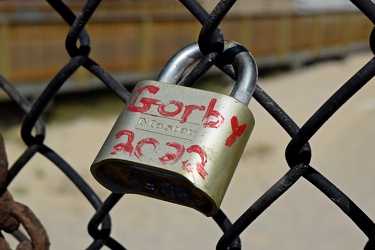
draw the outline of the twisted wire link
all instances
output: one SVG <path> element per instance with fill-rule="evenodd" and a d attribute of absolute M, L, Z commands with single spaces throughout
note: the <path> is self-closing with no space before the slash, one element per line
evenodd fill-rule
<path fill-rule="evenodd" d="M 81 15 L 73 20 L 67 39 L 67 49 L 72 57 L 69 61 L 51 81 L 33 105 L 28 102 L 26 98 L 3 77 L 0 77 L 0 85 L 12 99 L 22 108 L 26 115 L 21 130 L 21 136 L 28 148 L 14 164 L 10 170 L 10 176 L 7 180 L 6 187 L 16 175 L 36 153 L 40 153 L 56 165 L 76 186 L 96 210 L 100 208 L 102 204 L 101 200 L 92 189 L 74 169 L 61 157 L 44 143 L 45 133 L 45 128 L 43 123 L 40 118 L 45 108 L 66 81 L 78 68 L 82 66 L 86 67 L 95 74 L 100 75 L 100 80 L 106 80 L 107 86 L 115 91 L 121 99 L 126 100 L 128 91 L 117 81 L 113 84 L 111 76 L 107 73 L 101 67 L 87 57 L 90 51 L 88 34 L 84 30 L 85 26 L 94 12 L 100 1 L 88 1 L 82 10 Z M 100 247 L 90 249 L 98 249 L 105 244 L 113 249 L 124 249 L 119 243 L 110 237 L 111 223 L 108 214 L 100 222 L 101 229 L 96 232 L 93 245 L 99 245 Z M 52 5 L 58 8 L 63 14 L 64 20 L 72 21 L 72 12 L 60 1 L 51 1 Z M 80 41 L 80 48 L 74 48 L 78 38 Z M 35 136 L 31 133 L 35 126 L 36 132 Z M 89 63 L 84 63 L 89 59 Z"/>
<path fill-rule="evenodd" d="M 10 83 L 0 74 L 0 86 L 26 114 L 21 129 L 21 137 L 28 148 L 8 170 L 4 146 L 0 135 L 0 230 L 14 235 L 20 242 L 21 249 L 48 249 L 48 237 L 41 224 L 27 207 L 14 201 L 6 189 L 15 177 L 36 154 L 43 155 L 61 170 L 75 185 L 94 208 L 95 212 L 88 224 L 88 233 L 94 239 L 87 249 L 99 249 L 106 246 L 112 249 L 126 249 L 120 243 L 111 237 L 111 222 L 109 213 L 124 195 L 111 193 L 103 202 L 86 182 L 64 158 L 45 144 L 46 129 L 41 117 L 47 106 L 74 72 L 82 66 L 99 79 L 125 103 L 129 98 L 130 92 L 104 69 L 90 57 L 91 46 L 89 33 L 85 28 L 101 2 L 101 0 L 88 0 L 77 17 L 68 6 L 59 0 L 46 0 L 70 27 L 64 44 L 70 59 L 48 84 L 40 96 L 32 104 Z M 285 157 L 290 169 L 237 219 L 232 223 L 222 210 L 212 217 L 224 233 L 217 243 L 217 249 L 241 249 L 240 234 L 261 214 L 302 177 L 310 182 L 338 206 L 358 227 L 369 239 L 364 250 L 373 249 L 375 245 L 375 224 L 356 204 L 337 187 L 309 164 L 312 156 L 309 141 L 332 116 L 375 75 L 375 56 L 344 84 L 310 117 L 300 129 L 292 119 L 261 87 L 256 86 L 253 97 L 266 110 L 291 138 L 285 150 Z M 235 80 L 237 76 L 235 71 L 223 56 L 224 36 L 220 29 L 219 25 L 237 0 L 220 0 L 210 14 L 195 0 L 179 0 L 203 26 L 197 40 L 203 56 L 194 68 L 179 81 L 178 85 L 191 86 L 214 65 Z M 375 4 L 370 0 L 350 0 L 368 19 L 375 23 Z M 369 37 L 370 46 L 375 54 L 375 28 Z M 0 249 L 9 249 L 8 245 L 0 232 Z M 25 227 L 30 239 L 17 229 L 20 223 Z"/>

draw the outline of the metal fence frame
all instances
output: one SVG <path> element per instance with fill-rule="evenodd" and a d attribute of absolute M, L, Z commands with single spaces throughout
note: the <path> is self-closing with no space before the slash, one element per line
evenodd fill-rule
<path fill-rule="evenodd" d="M 8 169 L 2 139 L 0 143 L 0 185 L 1 189 L 0 210 L 0 229 L 4 232 L 13 234 L 22 244 L 34 247 L 34 249 L 48 249 L 49 245 L 48 238 L 42 226 L 31 212 L 18 203 L 12 200 L 7 189 L 17 175 L 37 153 L 43 155 L 59 168 L 76 186 L 97 211 L 88 224 L 88 232 L 94 240 L 88 249 L 99 249 L 105 245 L 112 249 L 125 249 L 121 244 L 111 237 L 111 225 L 109 213 L 123 195 L 111 193 L 103 203 L 92 189 L 78 173 L 56 152 L 44 143 L 46 129 L 41 117 L 47 106 L 54 98 L 56 94 L 73 73 L 80 67 L 84 67 L 99 79 L 122 100 L 127 102 L 130 92 L 90 57 L 90 37 L 85 27 L 101 1 L 97 0 L 88 0 L 77 17 L 63 2 L 56 0 L 46 0 L 70 27 L 66 40 L 66 49 L 71 57 L 69 61 L 56 75 L 33 104 L 29 103 L 27 99 L 11 84 L 4 77 L 0 76 L 0 86 L 9 96 L 25 113 L 25 118 L 22 124 L 21 136 L 27 148 L 17 161 Z M 241 242 L 239 236 L 253 221 L 302 177 L 311 183 L 338 206 L 358 227 L 369 239 L 365 249 L 375 249 L 375 224 L 351 199 L 320 173 L 310 166 L 311 152 L 309 141 L 333 114 L 375 75 L 375 58 L 373 58 L 339 88 L 300 128 L 296 124 L 268 94 L 257 85 L 254 96 L 259 103 L 280 125 L 292 138 L 286 148 L 286 160 L 290 169 L 252 205 L 237 219 L 232 223 L 221 209 L 213 218 L 224 233 L 217 243 L 217 249 L 241 249 Z M 223 51 L 224 36 L 217 27 L 236 1 L 232 0 L 221 0 L 210 15 L 194 0 L 179 0 L 187 8 L 202 25 L 198 41 L 201 50 L 204 55 L 203 60 L 190 72 L 187 85 L 190 85 L 207 70 L 216 63 Z M 375 4 L 370 0 L 351 0 L 371 21 L 375 24 Z M 230 77 L 237 78 L 234 70 L 230 68 L 222 68 Z M 374 40 L 375 32 L 371 33 L 370 40 L 371 49 L 375 52 Z M 18 228 L 20 222 L 24 226 L 29 236 L 24 235 Z M 7 249 L 4 239 L 0 236 L 0 243 L 3 249 Z M 76 47 L 78 40 L 80 45 Z"/>

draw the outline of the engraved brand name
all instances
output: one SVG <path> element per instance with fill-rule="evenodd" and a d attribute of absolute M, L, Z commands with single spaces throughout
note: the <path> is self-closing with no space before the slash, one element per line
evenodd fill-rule
<path fill-rule="evenodd" d="M 175 100 L 170 100 L 166 102 L 162 102 L 161 100 L 154 98 L 144 97 L 148 95 L 152 95 L 158 97 L 156 94 L 159 92 L 160 88 L 156 86 L 151 85 L 147 85 L 142 87 L 137 90 L 137 94 L 132 103 L 131 102 L 127 109 L 130 112 L 137 112 L 144 113 L 150 110 L 151 106 L 157 106 L 157 111 L 161 116 L 166 117 L 176 117 L 177 115 L 181 115 L 180 119 L 180 123 L 185 123 L 189 118 L 194 111 L 196 115 L 198 111 L 202 115 L 202 119 L 201 119 L 203 127 L 208 128 L 218 128 L 224 123 L 224 118 L 222 114 L 218 111 L 214 109 L 216 104 L 217 100 L 216 98 L 212 98 L 207 105 L 208 106 L 203 105 L 185 104 L 182 102 Z M 143 95 L 142 99 L 139 97 Z"/>
<path fill-rule="evenodd" d="M 174 125 L 166 124 L 161 122 L 157 122 L 156 120 L 147 121 L 147 119 L 143 117 L 140 117 L 139 122 L 138 120 L 137 125 L 145 126 L 149 127 L 156 128 L 168 131 L 174 132 L 178 132 L 182 134 L 194 135 L 198 131 L 187 128 L 181 127 Z"/>

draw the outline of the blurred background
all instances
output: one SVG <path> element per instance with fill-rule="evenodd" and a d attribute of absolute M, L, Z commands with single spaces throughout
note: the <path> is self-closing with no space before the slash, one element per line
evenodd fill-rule
<path fill-rule="evenodd" d="M 252 0 L 250 1 L 238 1 L 220 26 L 226 39 L 238 41 L 248 48 L 255 57 L 260 68 L 288 66 L 296 67 L 305 63 L 330 57 L 341 58 L 352 52 L 367 47 L 369 34 L 372 28 L 371 22 L 347 0 L 324 1 L 308 0 Z M 154 78 L 165 63 L 174 53 L 184 46 L 197 40 L 201 26 L 185 8 L 176 0 L 107 0 L 102 2 L 87 27 L 92 43 L 91 57 L 123 83 L 129 85 L 142 79 Z M 38 95 L 46 84 L 69 58 L 64 46 L 69 27 L 62 19 L 45 1 L 37 0 L 9 0 L 0 2 L 0 55 L 0 68 L 1 74 L 26 94 L 34 97 Z M 104 87 L 100 82 L 84 69 L 80 69 L 63 87 L 62 92 L 73 92 L 91 90 Z M 85 1 L 66 1 L 77 15 Z M 202 4 L 209 13 L 213 9 L 217 1 L 209 0 L 201 0 Z M 6 98 L 1 94 L 0 99 Z"/>
<path fill-rule="evenodd" d="M 301 126 L 328 98 L 372 57 L 368 43 L 373 24 L 347 0 L 239 0 L 220 26 L 226 39 L 234 40 L 244 45 L 254 55 L 260 71 L 258 84 Z M 201 26 L 177 0 L 104 0 L 86 27 L 91 39 L 92 48 L 90 57 L 130 89 L 140 80 L 156 78 L 160 70 L 170 57 L 185 45 L 197 41 Z M 332 202 L 305 180 L 300 180 L 253 223 L 241 236 L 244 249 L 363 249 L 367 238 Z M 48 83 L 70 59 L 65 49 L 65 41 L 69 27 L 45 1 L 29 0 L 0 1 L 0 73 L 32 101 L 36 99 Z M 82 67 L 65 84 L 43 116 L 47 124 L 46 143 L 72 165 L 104 200 L 110 193 L 93 179 L 89 167 L 125 104 Z M 352 198 L 371 218 L 375 218 L 375 204 L 371 195 L 375 189 L 373 162 L 375 105 L 373 84 L 368 84 L 337 113 L 311 140 L 313 154 L 312 165 Z M 222 234 L 214 221 L 191 209 L 135 195 L 127 195 L 116 205 L 111 214 L 113 225 L 113 237 L 130 249 L 213 249 Z M 87 232 L 87 225 L 95 211 L 81 194 L 53 164 L 38 154 L 29 162 L 8 188 L 16 200 L 29 206 L 36 214 L 46 228 L 51 240 L 51 249 L 85 249 L 92 241 Z M 290 138 L 281 128 L 253 99 L 249 105 L 256 119 L 255 128 L 222 205 L 224 211 L 233 222 L 289 169 L 283 155 Z M 21 110 L 0 89 L 0 131 L 4 137 L 10 164 L 14 163 L 26 147 L 20 138 L 20 128 L 23 117 Z M 198 83 L 197 87 L 229 94 L 233 82 L 214 69 Z M 86 1 L 64 1 L 77 15 Z M 209 13 L 218 2 L 213 0 L 200 0 L 203 6 Z M 12 241 L 12 236 L 6 235 L 7 240 Z"/>

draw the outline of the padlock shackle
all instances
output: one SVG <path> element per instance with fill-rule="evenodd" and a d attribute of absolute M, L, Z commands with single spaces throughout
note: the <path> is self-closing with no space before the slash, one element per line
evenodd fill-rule
<path fill-rule="evenodd" d="M 253 94 L 254 93 L 258 76 L 258 71 L 256 63 L 250 52 L 243 46 L 236 42 L 226 40 L 225 43 L 224 54 L 232 61 L 228 64 L 232 64 L 236 72 L 237 78 L 235 85 L 231 93 L 231 96 L 241 102 L 246 106 L 248 105 Z M 158 77 L 158 81 L 171 84 L 177 84 L 185 71 L 196 62 L 204 56 L 201 54 L 198 43 L 194 43 L 185 47 L 176 53 L 167 63 L 162 70 Z"/>
<path fill-rule="evenodd" d="M 185 71 L 192 65 L 200 59 L 201 59 L 203 55 L 200 51 L 198 43 L 193 43 L 183 48 L 179 51 L 172 57 L 170 59 L 163 68 L 159 75 L 157 81 L 170 84 L 177 84 L 180 79 Z"/>
<path fill-rule="evenodd" d="M 232 58 L 232 62 L 229 64 L 232 64 L 236 72 L 237 77 L 236 82 L 232 91 L 230 95 L 231 96 L 241 102 L 247 107 L 253 94 L 255 90 L 258 77 L 258 69 L 255 60 L 249 51 L 243 46 L 237 42 L 231 41 L 226 40 L 224 50 L 224 54 L 227 53 L 229 58 Z"/>

